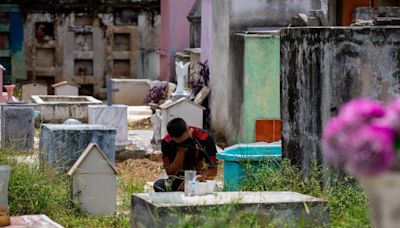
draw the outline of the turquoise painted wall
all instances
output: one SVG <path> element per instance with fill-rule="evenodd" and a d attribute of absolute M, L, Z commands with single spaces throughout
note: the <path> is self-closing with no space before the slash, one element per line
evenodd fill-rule
<path fill-rule="evenodd" d="M 247 143 L 251 143 L 255 142 L 256 120 L 271 119 L 280 119 L 280 40 L 279 35 L 245 35 L 244 42 L 245 42 L 244 67 L 244 87 L 243 114 L 242 119 L 243 121 L 242 130 L 239 142 Z"/>
<path fill-rule="evenodd" d="M 8 25 L 0 25 L 0 32 L 7 33 L 9 34 L 9 50 L 0 50 L 0 55 L 3 59 L 7 58 L 11 58 L 11 72 L 5 71 L 6 74 L 4 78 L 4 83 L 10 83 L 11 79 L 13 83 L 18 79 L 27 79 L 26 70 L 24 48 L 24 40 L 23 33 L 24 27 L 23 18 L 21 14 L 18 6 L 14 4 L 0 4 L 0 12 L 7 13 L 9 20 Z M 10 78 L 6 76 L 12 76 Z"/>

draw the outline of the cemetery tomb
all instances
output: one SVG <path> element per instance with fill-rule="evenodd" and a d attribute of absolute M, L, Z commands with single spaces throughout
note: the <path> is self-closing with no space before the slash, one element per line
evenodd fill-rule
<path fill-rule="evenodd" d="M 143 105 L 146 97 L 152 86 L 152 82 L 150 80 L 140 79 L 111 79 L 115 88 L 119 89 L 119 92 L 114 94 L 112 98 L 112 103 L 114 104 L 137 105 Z"/>
<path fill-rule="evenodd" d="M 167 125 L 169 121 L 175 118 L 181 118 L 185 120 L 188 125 L 194 127 L 203 128 L 203 111 L 205 108 L 185 98 L 182 98 L 174 102 L 170 101 L 165 102 L 164 104 L 160 105 L 162 112 L 161 137 L 164 138 L 167 134 Z"/>
<path fill-rule="evenodd" d="M 268 217 L 268 224 L 273 224 L 279 227 L 289 224 L 294 227 L 305 226 L 330 226 L 329 209 L 326 201 L 318 198 L 294 192 L 218 192 L 202 196 L 187 196 L 182 192 L 169 192 L 165 193 L 149 193 L 133 194 L 131 201 L 131 212 L 130 227 L 164 227 L 167 225 L 175 225 L 179 223 L 179 217 L 188 214 L 194 215 L 202 212 L 205 208 L 227 206 L 231 204 L 239 205 L 239 210 L 231 213 L 238 213 L 236 217 L 248 212 L 253 215 L 255 212 L 257 217 Z M 235 214 L 230 215 L 235 217 Z"/>
<path fill-rule="evenodd" d="M 65 81 L 63 81 L 52 85 L 53 89 L 54 87 L 55 95 L 58 96 L 78 96 L 79 94 L 79 87 L 81 86 Z"/>
<path fill-rule="evenodd" d="M 21 84 L 22 92 L 21 90 L 22 96 L 21 96 L 22 101 L 29 102 L 31 101 L 31 96 L 34 95 L 48 95 L 48 89 L 47 84 L 44 83 L 31 81 L 32 82 L 25 82 Z"/>
<path fill-rule="evenodd" d="M 97 144 L 89 144 L 89 145 L 69 171 L 67 175 L 72 176 L 72 187 L 73 201 L 77 203 L 81 210 L 88 213 L 93 216 L 113 215 L 116 211 L 116 178 L 117 172 L 111 162 Z"/>
<path fill-rule="evenodd" d="M 106 125 L 104 126 L 112 127 L 116 129 L 116 140 L 117 146 L 122 145 L 128 144 L 128 116 L 127 111 L 128 107 L 125 105 L 115 105 L 111 106 L 101 105 L 88 105 L 89 124 Z"/>
<path fill-rule="evenodd" d="M 77 124 L 73 125 L 55 124 L 42 124 L 41 127 L 39 147 L 39 157 L 42 162 L 46 162 L 56 168 L 66 171 L 76 162 L 82 153 L 90 143 L 96 143 L 100 147 L 112 164 L 115 164 L 115 140 L 116 130 L 113 128 L 101 125 Z"/>
<path fill-rule="evenodd" d="M 1 105 L 1 148 L 11 148 L 20 151 L 33 151 L 34 143 L 34 105 L 12 104 Z"/>
<path fill-rule="evenodd" d="M 54 123 L 61 123 L 70 118 L 76 119 L 84 122 L 88 122 L 88 105 L 95 105 L 102 104 L 102 101 L 98 100 L 93 97 L 89 96 L 56 96 L 49 95 L 45 96 L 32 96 L 32 99 L 35 104 L 37 104 L 37 111 L 40 111 L 43 122 Z"/>

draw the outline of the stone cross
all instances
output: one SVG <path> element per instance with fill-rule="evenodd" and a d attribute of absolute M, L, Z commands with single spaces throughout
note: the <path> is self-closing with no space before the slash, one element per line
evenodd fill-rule
<path fill-rule="evenodd" d="M 108 93 L 107 94 L 107 106 L 112 106 L 112 94 L 115 92 L 119 92 L 119 89 L 113 89 L 112 87 L 112 83 L 111 79 L 108 79 L 107 82 L 106 88 L 102 88 L 101 91 L 102 92 Z"/>

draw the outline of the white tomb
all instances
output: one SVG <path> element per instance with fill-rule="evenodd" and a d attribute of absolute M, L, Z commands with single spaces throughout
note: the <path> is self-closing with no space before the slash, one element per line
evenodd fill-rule
<path fill-rule="evenodd" d="M 116 130 L 116 142 L 117 146 L 120 145 L 124 145 L 128 144 L 128 115 L 127 111 L 129 106 L 123 105 L 114 105 L 110 106 L 102 105 L 88 105 L 88 120 L 89 124 L 102 125 L 115 128 Z"/>
<path fill-rule="evenodd" d="M 112 96 L 112 104 L 123 104 L 131 106 L 144 105 L 144 101 L 152 86 L 152 81 L 145 79 L 111 79 L 114 87 L 120 91 Z"/>
<path fill-rule="evenodd" d="M 55 95 L 64 96 L 78 96 L 79 94 L 79 88 L 80 86 L 70 82 L 64 81 L 57 83 L 52 85 L 55 91 L 54 92 Z"/>
<path fill-rule="evenodd" d="M 81 209 L 93 216 L 98 216 L 113 215 L 116 211 L 116 178 L 117 172 L 111 162 L 100 148 L 95 144 L 89 144 L 85 151 L 81 155 L 70 170 L 69 169 L 68 175 L 72 177 L 72 185 L 73 201 L 76 202 Z"/>
<path fill-rule="evenodd" d="M 186 123 L 190 126 L 201 128 L 203 127 L 203 112 L 205 109 L 204 107 L 193 102 L 185 98 L 181 98 L 176 101 L 168 101 L 161 105 L 160 106 L 162 111 L 161 138 L 164 138 L 167 134 L 167 125 L 169 121 L 176 118 L 180 118 L 184 119 Z"/>
<path fill-rule="evenodd" d="M 31 96 L 34 95 L 48 95 L 48 89 L 47 84 L 39 82 L 29 81 L 31 82 L 26 82 L 22 83 L 21 88 L 21 95 L 22 93 L 21 99 L 22 101 L 29 102 L 31 101 Z"/>

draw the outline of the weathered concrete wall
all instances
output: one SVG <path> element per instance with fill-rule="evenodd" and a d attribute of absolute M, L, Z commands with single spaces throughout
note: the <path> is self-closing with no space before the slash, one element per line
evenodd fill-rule
<path fill-rule="evenodd" d="M 302 168 L 303 173 L 308 174 L 311 160 L 315 159 L 322 163 L 322 157 L 319 142 L 323 128 L 331 117 L 336 115 L 342 104 L 355 97 L 366 97 L 386 101 L 398 95 L 400 91 L 399 83 L 400 69 L 400 27 L 372 27 L 334 28 L 326 27 L 324 28 L 289 28 L 281 31 L 281 99 L 283 151 L 285 156 L 290 158 Z"/>
<path fill-rule="evenodd" d="M 233 32 L 238 32 L 248 27 L 261 26 L 287 26 L 291 18 L 298 13 L 307 12 L 312 9 L 321 9 L 321 2 L 318 0 L 309 0 L 295 1 L 287 0 L 283 1 L 261 0 L 248 0 L 244 5 L 242 0 L 220 0 L 216 1 L 212 1 L 212 57 L 210 77 L 211 77 L 211 96 L 210 103 L 212 128 L 218 133 L 221 133 L 227 140 L 229 144 L 238 143 L 234 132 L 237 132 L 239 123 L 235 121 L 227 127 L 226 123 L 231 121 L 231 110 L 235 109 L 230 105 L 240 100 L 240 94 L 232 86 L 232 81 L 237 79 L 237 71 L 238 67 L 235 62 L 231 58 L 236 55 L 239 50 L 234 44 L 231 38 Z M 207 38 L 203 37 L 203 40 Z"/>
<path fill-rule="evenodd" d="M 298 1 L 286 0 L 282 0 L 278 1 L 274 0 L 248 0 L 245 5 L 242 0 L 227 0 L 230 2 L 231 30 L 237 31 L 246 27 L 251 26 L 255 27 L 260 26 L 274 26 L 283 27 L 289 24 L 292 17 L 299 13 L 306 12 L 312 9 L 321 9 L 321 0 L 302 0 Z"/>
<path fill-rule="evenodd" d="M 84 8 L 75 12 L 61 10 L 48 13 L 44 10 L 28 11 L 26 17 L 24 29 L 25 37 L 26 63 L 28 70 L 28 78 L 40 81 L 45 81 L 50 85 L 56 82 L 67 81 L 80 85 L 80 94 L 87 95 L 93 95 L 100 98 L 105 98 L 104 94 L 99 91 L 104 86 L 107 79 L 114 78 L 141 78 L 158 79 L 160 58 L 158 52 L 160 45 L 160 16 L 159 11 L 151 9 L 152 5 L 160 4 L 155 1 L 150 1 L 146 7 L 139 5 L 145 3 L 129 3 L 126 8 L 118 8 L 117 4 L 106 10 L 101 9 L 102 4 L 97 5 L 98 11 L 84 12 Z M 45 36 L 38 33 L 38 27 L 42 23 L 44 27 Z M 139 4 L 136 8 L 132 4 Z M 71 4 L 71 7 L 77 5 Z"/>
<path fill-rule="evenodd" d="M 138 54 L 137 52 L 136 66 L 137 78 L 155 80 L 159 80 L 160 74 L 160 59 L 159 50 L 160 46 L 161 16 L 159 15 L 152 15 L 148 13 L 144 12 L 138 16 L 137 48 Z"/>

